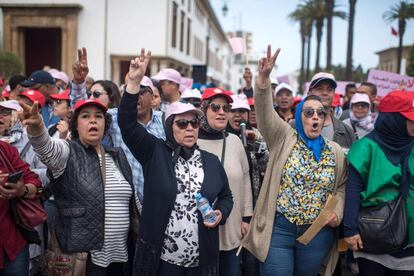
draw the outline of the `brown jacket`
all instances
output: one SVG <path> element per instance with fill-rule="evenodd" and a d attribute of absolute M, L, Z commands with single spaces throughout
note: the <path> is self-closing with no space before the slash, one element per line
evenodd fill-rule
<path fill-rule="evenodd" d="M 270 88 L 270 81 L 269 79 L 265 87 L 260 87 L 256 84 L 254 97 L 256 113 L 259 131 L 261 132 L 268 146 L 270 152 L 268 166 L 250 225 L 249 232 L 243 240 L 242 246 L 246 248 L 263 263 L 266 259 L 269 249 L 272 232 L 276 211 L 278 194 L 280 185 L 283 167 L 285 164 L 293 147 L 297 141 L 297 132 L 287 123 L 282 120 L 273 109 Z M 334 142 L 325 140 L 325 142 L 332 146 L 336 158 L 335 179 L 336 192 L 335 196 L 338 202 L 334 210 L 341 222 L 343 215 L 345 187 L 347 168 L 345 156 L 339 145 Z M 328 256 L 329 262 L 328 266 L 325 271 L 325 275 L 331 275 L 334 269 L 338 256 L 335 245 Z"/>

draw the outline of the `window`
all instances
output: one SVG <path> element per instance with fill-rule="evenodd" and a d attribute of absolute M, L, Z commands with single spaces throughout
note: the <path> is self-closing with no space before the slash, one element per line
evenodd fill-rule
<path fill-rule="evenodd" d="M 193 0 L 188 0 L 188 13 L 191 13 L 191 4 Z"/>
<path fill-rule="evenodd" d="M 173 1 L 173 6 L 172 23 L 172 36 L 171 45 L 174 49 L 176 47 L 176 43 L 177 27 L 177 23 L 178 9 L 178 5 L 174 2 Z"/>
<path fill-rule="evenodd" d="M 184 50 L 184 32 L 185 18 L 185 14 L 182 10 L 181 12 L 181 16 L 180 27 L 180 51 L 183 52 Z"/>
<path fill-rule="evenodd" d="M 204 46 L 202 41 L 196 36 L 194 36 L 193 51 L 193 57 L 200 61 L 204 60 L 203 59 L 203 54 Z"/>
<path fill-rule="evenodd" d="M 201 22 L 199 23 L 203 23 L 204 21 L 204 14 L 201 7 L 200 6 L 199 1 L 194 2 L 196 3 L 195 8 L 195 14 L 196 18 Z"/>
<path fill-rule="evenodd" d="M 187 20 L 187 40 L 186 51 L 187 55 L 190 55 L 190 51 L 191 39 L 191 20 L 189 17 Z"/>

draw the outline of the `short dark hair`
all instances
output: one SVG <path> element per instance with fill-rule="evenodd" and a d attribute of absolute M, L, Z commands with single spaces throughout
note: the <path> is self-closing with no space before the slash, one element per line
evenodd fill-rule
<path fill-rule="evenodd" d="M 121 97 L 120 91 L 117 85 L 111 81 L 107 80 L 98 80 L 93 83 L 92 86 L 96 84 L 100 84 L 103 88 L 108 94 L 110 101 L 108 108 L 118 107 L 120 103 Z"/>
<path fill-rule="evenodd" d="M 323 104 L 321 98 L 319 96 L 313 95 L 309 95 L 304 99 L 304 103 L 310 100 L 314 100 L 318 101 L 322 104 Z"/>
<path fill-rule="evenodd" d="M 366 86 L 370 88 L 372 93 L 371 94 L 372 96 L 376 96 L 377 94 L 377 88 L 375 84 L 370 82 L 363 82 L 359 85 L 362 86 Z"/>
<path fill-rule="evenodd" d="M 77 130 L 77 125 L 78 127 L 77 120 L 80 113 L 80 111 L 84 108 L 79 108 L 81 109 L 76 110 L 73 115 L 70 122 L 70 128 L 72 139 L 79 139 L 79 134 Z M 105 122 L 104 137 L 105 135 L 109 129 L 112 123 L 112 116 L 109 114 L 104 112 L 105 116 Z"/>
<path fill-rule="evenodd" d="M 347 93 L 349 89 L 354 88 L 356 89 L 356 87 L 355 83 L 348 83 L 345 87 L 345 93 Z"/>

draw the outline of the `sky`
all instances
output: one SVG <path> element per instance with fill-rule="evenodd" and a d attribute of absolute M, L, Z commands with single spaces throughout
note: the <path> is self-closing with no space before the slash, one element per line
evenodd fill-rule
<path fill-rule="evenodd" d="M 281 51 L 277 61 L 278 68 L 277 75 L 281 76 L 300 68 L 301 48 L 299 29 L 299 24 L 291 21 L 287 16 L 303 1 L 285 0 L 209 0 L 225 32 L 239 30 L 253 32 L 253 54 L 262 55 L 270 42 L 272 49 L 280 47 Z M 390 47 L 398 47 L 398 37 L 391 36 L 391 25 L 398 31 L 398 22 L 396 21 L 391 24 L 386 23 L 382 16 L 391 6 L 397 4 L 400 0 L 357 0 L 355 16 L 353 54 L 354 66 L 361 64 L 364 70 L 378 66 L 378 56 L 374 53 Z M 345 67 L 346 57 L 348 22 L 336 17 L 333 21 L 333 48 L 332 61 L 334 65 L 341 64 Z M 414 41 L 414 19 L 408 21 L 404 37 L 404 45 L 412 45 Z M 321 52 L 320 65 L 325 68 L 326 62 L 326 29 L 324 29 L 321 45 Z M 315 28 L 311 48 L 311 68 L 315 66 L 316 47 Z M 348 13 L 349 5 L 347 0 L 336 0 L 337 9 Z M 226 1 L 228 8 L 227 16 L 223 16 L 222 7 Z"/>

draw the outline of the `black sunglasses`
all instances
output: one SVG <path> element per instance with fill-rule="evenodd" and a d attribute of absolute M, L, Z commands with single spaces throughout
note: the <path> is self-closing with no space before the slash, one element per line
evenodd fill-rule
<path fill-rule="evenodd" d="M 227 104 L 222 105 L 214 103 L 210 103 L 209 106 L 210 106 L 212 111 L 214 112 L 218 112 L 220 109 L 221 108 L 222 108 L 224 112 L 228 113 L 230 110 L 230 106 Z"/>
<path fill-rule="evenodd" d="M 303 113 L 306 118 L 312 118 L 315 112 L 316 112 L 318 117 L 322 119 L 324 119 L 325 118 L 327 114 L 324 108 L 322 106 L 321 108 L 315 109 L 311 108 L 307 108 L 303 109 L 302 113 Z"/>
<path fill-rule="evenodd" d="M 201 101 L 197 99 L 182 99 L 180 100 L 184 103 L 189 103 L 193 105 L 194 107 L 199 108 L 201 105 Z"/>
<path fill-rule="evenodd" d="M 197 118 L 195 118 L 191 120 L 181 119 L 177 120 L 174 122 L 177 126 L 179 129 L 183 130 L 187 128 L 190 123 L 192 127 L 192 128 L 197 129 L 195 128 L 199 128 L 200 124 L 199 119 Z"/>
<path fill-rule="evenodd" d="M 98 98 L 102 95 L 108 94 L 106 92 L 92 91 L 92 93 L 91 93 L 93 97 L 94 98 Z"/>
<path fill-rule="evenodd" d="M 5 108 L 1 108 L 0 111 L 0 115 L 4 116 L 8 116 L 12 114 L 12 110 L 10 109 Z"/>

